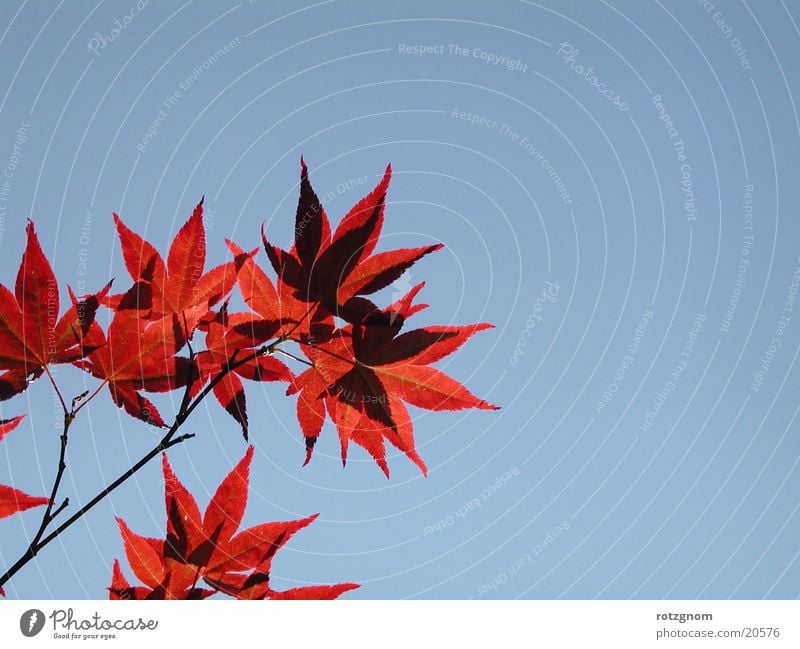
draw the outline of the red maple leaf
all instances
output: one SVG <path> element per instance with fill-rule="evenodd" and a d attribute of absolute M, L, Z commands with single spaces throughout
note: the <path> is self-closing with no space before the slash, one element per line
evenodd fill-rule
<path fill-rule="evenodd" d="M 356 204 L 345 216 L 333 233 L 323 206 L 311 186 L 305 161 L 301 159 L 301 173 L 300 194 L 296 215 L 294 244 L 290 251 L 285 251 L 269 243 L 262 227 L 262 240 L 269 259 L 279 279 L 277 293 L 281 295 L 285 313 L 315 313 L 320 306 L 327 312 L 352 322 L 351 301 L 354 297 L 373 293 L 389 285 L 400 277 L 406 269 L 425 255 L 440 249 L 441 244 L 409 249 L 400 249 L 372 255 L 382 230 L 386 194 L 391 177 L 391 166 L 387 166 L 383 178 L 373 191 Z M 289 295 L 301 306 L 289 306 Z"/>
<path fill-rule="evenodd" d="M 198 321 L 210 308 L 224 299 L 236 283 L 238 270 L 247 258 L 247 254 L 238 255 L 234 260 L 204 272 L 206 253 L 206 240 L 203 219 L 203 199 L 175 236 L 170 246 L 166 263 L 152 244 L 142 238 L 127 227 L 115 212 L 114 218 L 122 249 L 125 265 L 134 282 L 134 286 L 126 293 L 113 296 L 108 300 L 108 305 L 115 310 L 131 309 L 142 312 L 147 319 L 156 320 L 176 313 L 185 324 L 185 336 L 190 337 Z"/>
<path fill-rule="evenodd" d="M 49 364 L 73 362 L 83 357 L 98 344 L 90 334 L 99 303 L 106 297 L 110 284 L 96 295 L 85 296 L 80 302 L 69 290 L 72 305 L 59 319 L 59 287 L 53 271 L 41 248 L 33 223 L 29 221 L 27 227 L 27 243 L 17 275 L 14 293 L 0 283 L 0 370 L 5 370 L 0 376 L 0 400 L 5 400 L 25 390 L 30 380 L 40 377 Z"/>
<path fill-rule="evenodd" d="M 388 477 L 384 443 L 386 439 L 413 460 L 425 474 L 426 466 L 415 450 L 411 420 L 404 403 L 433 410 L 472 408 L 492 409 L 496 408 L 471 394 L 463 386 L 428 365 L 455 350 L 474 333 L 490 326 L 483 324 L 464 327 L 430 327 L 410 332 L 394 340 L 406 318 L 425 306 L 410 304 L 419 287 L 398 303 L 381 312 L 366 296 L 388 286 L 421 257 L 442 247 L 439 245 L 374 253 L 383 224 L 386 195 L 392 172 L 389 166 L 378 186 L 347 213 L 333 234 L 325 210 L 311 186 L 305 162 L 301 159 L 300 196 L 296 213 L 294 245 L 288 252 L 269 243 L 262 229 L 263 244 L 279 280 L 274 284 L 251 256 L 243 264 L 239 273 L 239 287 L 248 306 L 265 321 L 280 324 L 276 335 L 296 341 L 314 366 L 295 379 L 287 393 L 300 392 L 296 413 L 306 440 L 307 465 L 327 414 L 338 427 L 344 463 L 350 440 L 366 448 Z M 333 316 L 343 319 L 350 324 L 337 330 Z M 242 250 L 229 242 L 233 254 L 242 254 Z"/>
<path fill-rule="evenodd" d="M 45 505 L 49 504 L 49 499 L 44 497 L 35 497 L 13 488 L 9 486 L 0 485 L 0 519 L 7 517 L 34 507 Z M 0 441 L 10 432 L 16 428 L 24 417 L 23 414 L 12 419 L 0 421 Z M 0 588 L 0 594 L 4 594 Z"/>
<path fill-rule="evenodd" d="M 413 298 L 424 285 L 420 284 L 388 309 L 380 310 L 371 305 L 359 324 L 348 325 L 324 341 L 300 340 L 303 351 L 315 365 L 301 374 L 289 387 L 288 394 L 299 393 L 296 412 L 306 440 L 308 463 L 327 414 L 337 427 L 340 438 L 342 461 L 346 462 L 348 447 L 351 440 L 368 450 L 388 478 L 389 472 L 385 457 L 384 439 L 406 454 L 426 475 L 426 466 L 415 449 L 412 422 L 404 403 L 430 410 L 493 409 L 497 407 L 475 396 L 459 383 L 429 365 L 452 353 L 474 334 L 493 326 L 485 323 L 466 326 L 437 326 L 420 328 L 398 335 L 406 319 L 427 305 L 412 305 Z"/>
<path fill-rule="evenodd" d="M 134 311 L 122 309 L 116 312 L 109 326 L 107 338 L 97 327 L 96 336 L 104 342 L 85 359 L 77 361 L 76 365 L 107 383 L 113 401 L 129 414 L 150 424 L 162 427 L 166 425 L 154 404 L 140 394 L 141 391 L 164 392 L 188 385 L 197 378 L 197 368 L 189 358 L 175 356 L 186 342 L 184 326 L 176 313 L 152 322 L 143 319 Z"/>
<path fill-rule="evenodd" d="M 253 311 L 253 326 L 249 333 L 255 343 L 264 342 L 271 337 L 290 335 L 296 333 L 319 335 L 328 335 L 333 328 L 333 317 L 323 306 L 317 303 L 310 304 L 297 299 L 293 288 L 279 279 L 276 285 L 255 261 L 257 249 L 250 252 L 239 271 L 238 280 L 239 289 L 246 303 Z M 231 241 L 227 241 L 228 247 L 234 255 L 244 254 L 242 249 Z"/>
<path fill-rule="evenodd" d="M 286 365 L 271 355 L 256 355 L 256 345 L 273 337 L 280 325 L 276 322 L 258 318 L 246 313 L 227 314 L 227 303 L 204 325 L 206 350 L 199 352 L 195 359 L 201 378 L 193 384 L 191 395 L 195 395 L 207 381 L 216 379 L 221 374 L 225 375 L 214 385 L 213 392 L 219 403 L 241 426 L 244 438 L 248 440 L 248 421 L 244 388 L 241 378 L 263 382 L 293 380 L 294 376 Z M 244 362 L 234 362 L 238 360 L 250 359 Z M 228 366 L 235 368 L 228 372 Z"/>
<path fill-rule="evenodd" d="M 174 474 L 165 453 L 163 457 L 167 527 L 166 540 L 142 537 L 131 531 L 122 519 L 118 519 L 127 558 L 133 572 L 145 586 L 131 587 L 116 561 L 109 591 L 111 599 L 188 599 L 203 598 L 218 592 L 228 594 L 240 599 L 332 599 L 359 586 L 351 583 L 291 589 L 283 592 L 273 590 L 270 585 L 270 570 L 274 555 L 297 531 L 310 524 L 317 515 L 294 521 L 266 523 L 238 531 L 246 508 L 253 448 L 251 445 L 241 461 L 222 481 L 202 516 L 194 498 Z M 210 589 L 201 589 L 196 586 L 202 579 Z"/>

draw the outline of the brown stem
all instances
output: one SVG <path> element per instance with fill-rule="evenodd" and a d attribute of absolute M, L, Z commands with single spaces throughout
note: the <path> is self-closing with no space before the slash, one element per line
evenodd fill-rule
<path fill-rule="evenodd" d="M 30 546 L 35 547 L 40 540 L 46 528 L 60 510 L 63 509 L 63 504 L 54 514 L 53 509 L 58 492 L 66 467 L 66 453 L 68 441 L 68 431 L 75 417 L 70 413 L 64 415 L 64 423 L 62 435 L 60 437 L 60 452 L 57 471 L 52 487 L 49 501 L 36 534 L 31 542 Z"/>
<path fill-rule="evenodd" d="M 346 358 L 338 354 L 327 349 L 321 347 L 312 342 L 307 341 L 305 342 L 294 339 L 290 339 L 294 342 L 301 344 L 306 344 L 317 350 L 337 359 L 350 364 L 354 366 L 354 367 L 358 365 L 358 361 L 351 358 Z"/>
<path fill-rule="evenodd" d="M 41 538 L 45 528 L 40 529 L 38 536 L 16 563 L 0 578 L 0 587 L 4 584 L 37 555 L 39 551 L 55 539 L 74 523 L 84 516 L 87 512 L 111 493 L 161 452 L 194 437 L 194 434 L 185 434 L 164 443 L 160 443 L 152 449 L 136 463 L 100 492 L 46 537 Z M 57 511 L 61 510 L 66 505 L 62 505 Z M 54 515 L 49 518 L 51 522 Z"/>
<path fill-rule="evenodd" d="M 54 483 L 51 498 L 39 529 L 26 551 L 0 578 L 0 587 L 9 581 L 21 568 L 34 559 L 40 550 L 54 540 L 95 506 L 162 452 L 189 439 L 194 438 L 194 434 L 175 435 L 191 413 L 210 392 L 216 384 L 223 380 L 226 375 L 240 366 L 260 356 L 273 353 L 287 337 L 283 336 L 268 345 L 263 346 L 244 358 L 236 360 L 238 349 L 234 352 L 221 372 L 191 402 L 189 394 L 191 386 L 187 386 L 180 408 L 171 427 L 155 447 L 148 451 L 144 456 L 49 534 L 43 538 L 45 530 L 59 512 L 68 505 L 68 499 L 53 512 L 53 506 L 66 466 L 65 459 L 67 440 L 67 433 L 77 411 L 71 412 L 65 411 L 65 419 L 64 432 L 61 439 L 61 452 L 58 471 Z"/>
<path fill-rule="evenodd" d="M 107 385 L 108 381 L 103 381 L 92 393 L 88 398 L 84 398 L 80 404 L 73 412 L 74 415 L 78 415 L 76 414 L 89 403 L 92 399 L 96 397 L 99 392 Z"/>
<path fill-rule="evenodd" d="M 298 362 L 302 363 L 310 367 L 314 367 L 313 363 L 309 361 L 284 350 L 279 348 L 277 348 L 274 352 L 282 354 L 288 357 L 293 359 Z"/>
<path fill-rule="evenodd" d="M 56 393 L 62 407 L 65 417 L 69 411 L 67 408 L 65 401 L 47 365 L 45 365 L 44 370 Z"/>
<path fill-rule="evenodd" d="M 68 498 L 54 511 L 54 507 L 58 492 L 66 467 L 66 453 L 69 429 L 74 419 L 74 414 L 65 411 L 63 429 L 60 438 L 60 451 L 58 465 L 55 478 L 52 486 L 49 501 L 43 514 L 37 531 L 20 560 L 4 575 L 0 579 L 0 587 L 20 568 L 35 556 L 41 546 L 40 542 L 45 531 L 54 518 L 68 505 Z"/>
<path fill-rule="evenodd" d="M 182 418 L 184 420 L 190 415 L 199 404 L 213 389 L 218 383 L 222 381 L 229 372 L 233 371 L 246 363 L 264 355 L 268 355 L 273 353 L 277 350 L 279 345 L 287 340 L 287 336 L 282 336 L 272 343 L 260 347 L 256 351 L 241 359 L 236 360 L 239 350 L 235 350 L 226 364 L 223 370 L 212 379 L 209 383 L 188 406 Z"/>

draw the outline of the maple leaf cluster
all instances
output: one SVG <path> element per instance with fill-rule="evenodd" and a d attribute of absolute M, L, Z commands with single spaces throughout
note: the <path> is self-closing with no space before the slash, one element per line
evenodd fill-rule
<path fill-rule="evenodd" d="M 30 223 L 28 227 L 28 243 L 17 278 L 15 295 L 0 284 L 0 370 L 0 398 L 5 399 L 22 391 L 52 363 L 72 363 L 104 382 L 114 402 L 132 416 L 159 427 L 167 427 L 163 417 L 145 394 L 187 388 L 192 398 L 208 385 L 224 409 L 237 421 L 248 439 L 247 404 L 242 380 L 287 382 L 289 395 L 297 394 L 297 417 L 305 439 L 307 464 L 327 417 L 338 430 L 343 463 L 351 441 L 365 448 L 388 477 L 385 441 L 402 451 L 425 473 L 427 468 L 415 449 L 412 420 L 405 404 L 431 410 L 496 409 L 432 366 L 490 324 L 424 327 L 402 332 L 407 319 L 427 306 L 414 302 L 424 283 L 419 284 L 394 303 L 382 309 L 366 297 L 392 284 L 414 263 L 442 245 L 377 252 L 391 172 L 390 166 L 374 190 L 353 207 L 333 232 L 325 211 L 310 183 L 305 162 L 301 162 L 300 196 L 296 213 L 294 243 L 289 252 L 271 244 L 262 229 L 262 243 L 277 277 L 274 282 L 255 260 L 258 249 L 247 252 L 228 240 L 233 260 L 206 271 L 206 243 L 202 201 L 173 239 L 165 262 L 155 247 L 128 228 L 116 213 L 114 217 L 125 264 L 134 284 L 124 293 L 109 295 L 110 286 L 79 301 L 70 291 L 73 306 L 58 320 L 58 284 Z M 297 376 L 273 354 L 279 344 L 297 342 L 310 367 Z M 249 311 L 229 313 L 229 296 L 237 284 Z M 113 309 L 113 317 L 105 333 L 94 317 L 100 304 Z M 181 355 L 200 331 L 205 337 L 205 349 Z"/>
<path fill-rule="evenodd" d="M 118 561 L 114 563 L 112 582 L 109 588 L 110 599 L 204 599 L 219 592 L 240 599 L 334 599 L 343 593 L 358 588 L 358 584 L 348 583 L 319 586 L 305 586 L 278 592 L 270 587 L 270 572 L 273 558 L 278 550 L 297 532 L 315 520 L 317 515 L 300 520 L 264 523 L 239 531 L 239 527 L 245 511 L 253 449 L 251 445 L 242 459 L 221 483 L 202 516 L 194 498 L 173 472 L 166 454 L 162 455 L 167 521 L 166 539 L 147 538 L 134 533 L 121 518 L 117 520 L 123 540 L 125 553 L 132 570 L 144 586 L 131 586 L 123 574 Z M 201 581 L 206 587 L 198 586 Z"/>
<path fill-rule="evenodd" d="M 211 393 L 240 426 L 245 440 L 249 439 L 249 424 L 243 380 L 287 383 L 286 395 L 297 395 L 297 417 L 305 442 L 305 466 L 327 419 L 337 428 L 344 465 L 351 442 L 366 449 L 387 477 L 386 442 L 403 453 L 426 475 L 427 467 L 417 452 L 408 405 L 429 410 L 497 409 L 431 365 L 460 348 L 472 335 L 492 325 L 430 326 L 406 330 L 406 321 L 428 305 L 415 302 L 424 282 L 385 308 L 377 305 L 371 296 L 395 283 L 415 262 L 442 248 L 442 244 L 375 252 L 382 232 L 391 166 L 374 189 L 347 212 L 334 230 L 312 186 L 305 162 L 301 159 L 300 194 L 296 213 L 293 245 L 287 251 L 270 242 L 262 226 L 261 239 L 275 280 L 257 263 L 258 248 L 248 251 L 226 239 L 232 260 L 206 270 L 206 240 L 202 199 L 172 240 L 165 260 L 153 245 L 130 229 L 116 213 L 114 219 L 131 285 L 123 292 L 111 295 L 111 281 L 96 293 L 77 298 L 69 288 L 70 307 L 60 316 L 59 286 L 30 221 L 27 227 L 27 242 L 13 292 L 0 284 L 0 402 L 23 392 L 31 382 L 45 375 L 51 381 L 70 422 L 77 410 L 69 410 L 49 369 L 52 364 L 72 364 L 101 382 L 89 400 L 105 387 L 114 403 L 131 416 L 168 431 L 167 441 L 201 400 Z M 129 587 L 116 564 L 112 596 L 204 598 L 211 591 L 252 598 L 277 598 L 338 596 L 340 586 L 272 592 L 268 579 L 270 559 L 289 537 L 314 519 L 266 524 L 235 534 L 244 509 L 251 449 L 231 476 L 226 479 L 202 519 L 193 499 L 172 474 L 166 459 L 168 527 L 166 541 L 139 538 L 120 521 L 128 559 L 144 587 Z M 0 518 L 52 502 L 0 486 Z M 171 428 L 147 394 L 180 390 L 184 396 Z M 247 310 L 231 312 L 230 299 L 237 286 Z M 308 368 L 296 375 L 276 354 L 304 363 Z M 105 331 L 95 316 L 101 307 L 112 312 Z M 0 422 L 0 439 L 20 422 L 18 418 Z M 284 349 L 293 343 L 305 359 Z M 209 588 L 197 588 L 200 578 Z"/>
<path fill-rule="evenodd" d="M 497 409 L 430 365 L 456 350 L 473 334 L 492 325 L 480 324 L 463 327 L 426 327 L 400 333 L 407 319 L 428 305 L 413 303 L 424 283 L 416 285 L 403 297 L 383 310 L 365 297 L 393 284 L 415 261 L 441 248 L 441 244 L 374 253 L 383 226 L 386 195 L 391 176 L 390 165 L 376 188 L 345 215 L 333 234 L 325 210 L 311 186 L 306 165 L 302 161 L 300 196 L 296 215 L 294 244 L 288 252 L 270 243 L 262 230 L 263 245 L 278 279 L 276 288 L 250 257 L 241 270 L 240 288 L 248 305 L 266 318 L 279 318 L 278 334 L 295 340 L 312 365 L 291 382 L 287 394 L 298 394 L 297 416 L 306 440 L 307 464 L 327 416 L 333 421 L 339 434 L 343 464 L 351 441 L 365 448 L 388 477 L 384 439 L 408 456 L 426 474 L 427 468 L 415 449 L 412 421 L 405 403 L 430 410 Z"/>

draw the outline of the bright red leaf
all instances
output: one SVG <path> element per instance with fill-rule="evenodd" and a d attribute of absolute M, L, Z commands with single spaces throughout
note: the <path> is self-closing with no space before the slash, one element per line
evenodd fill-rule
<path fill-rule="evenodd" d="M 0 400 L 5 400 L 25 390 L 30 381 L 42 375 L 46 366 L 52 363 L 67 363 L 80 359 L 96 347 L 97 342 L 88 340 L 99 302 L 105 299 L 110 283 L 100 293 L 78 300 L 70 289 L 71 307 L 60 317 L 59 287 L 52 269 L 41 248 L 33 223 L 29 221 L 27 228 L 27 243 L 17 275 L 14 293 L 0 284 L 0 370 L 5 370 L 0 376 Z"/>
<path fill-rule="evenodd" d="M 23 419 L 25 415 L 19 415 L 19 416 L 6 420 L 0 420 L 0 441 L 10 432 L 16 428 Z"/>
<path fill-rule="evenodd" d="M 262 240 L 269 259 L 278 276 L 279 294 L 283 285 L 290 288 L 291 296 L 306 307 L 284 309 L 284 312 L 314 311 L 315 305 L 322 305 L 328 313 L 352 321 L 350 301 L 356 296 L 370 294 L 388 286 L 397 279 L 415 262 L 425 255 L 441 248 L 440 244 L 420 248 L 395 250 L 372 255 L 380 236 L 383 223 L 386 194 L 391 177 L 391 166 L 387 166 L 383 178 L 373 191 L 356 204 L 344 217 L 332 235 L 330 225 L 324 209 L 311 186 L 305 162 L 301 160 L 300 196 L 296 213 L 294 245 L 290 251 L 285 251 L 271 244 L 262 230 Z"/>
<path fill-rule="evenodd" d="M 31 508 L 49 504 L 49 499 L 45 497 L 34 497 L 8 486 L 0 485 L 0 519 L 4 518 Z"/>
<path fill-rule="evenodd" d="M 299 587 L 290 589 L 285 591 L 269 591 L 269 599 L 278 600 L 331 600 L 336 599 L 343 593 L 359 587 L 355 584 L 349 584 L 345 583 L 335 585 Z"/>
<path fill-rule="evenodd" d="M 164 542 L 156 539 L 142 537 L 131 531 L 127 525 L 120 517 L 116 518 L 122 536 L 127 559 L 136 577 L 151 589 L 157 588 L 164 578 L 164 567 L 161 560 Z"/>
<path fill-rule="evenodd" d="M 350 440 L 365 448 L 388 477 L 389 471 L 385 458 L 384 439 L 403 452 L 426 474 L 426 466 L 415 450 L 412 422 L 403 402 L 429 410 L 459 410 L 469 408 L 492 410 L 497 407 L 475 396 L 459 383 L 428 365 L 452 353 L 474 334 L 492 326 L 487 324 L 421 328 L 398 335 L 406 319 L 425 305 L 412 305 L 414 297 L 422 287 L 421 283 L 399 301 L 382 311 L 370 305 L 360 323 L 338 330 L 326 341 L 302 343 L 303 352 L 313 361 L 314 366 L 303 373 L 289 386 L 288 394 L 298 393 L 298 418 L 306 439 L 307 463 L 323 424 L 325 411 L 337 427 L 340 439 L 342 460 L 346 461 Z"/>
<path fill-rule="evenodd" d="M 107 383 L 113 401 L 130 415 L 156 426 L 162 427 L 166 425 L 154 404 L 140 394 L 141 391 L 156 392 L 165 392 L 190 384 L 197 376 L 196 366 L 190 359 L 174 355 L 185 345 L 184 328 L 176 314 L 151 322 L 139 317 L 136 312 L 122 309 L 116 313 L 109 327 L 107 339 L 100 330 L 97 335 L 104 343 L 85 359 L 77 362 L 78 366 Z"/>
<path fill-rule="evenodd" d="M 282 592 L 271 590 L 269 577 L 273 556 L 296 532 L 311 523 L 317 516 L 294 521 L 267 523 L 238 531 L 245 511 L 253 449 L 251 445 L 241 461 L 222 481 L 202 516 L 194 498 L 175 475 L 164 453 L 163 460 L 167 522 L 167 535 L 164 541 L 142 537 L 132 532 L 122 520 L 118 519 L 124 542 L 126 555 L 135 575 L 144 583 L 145 587 L 131 587 L 116 561 L 109 591 L 111 599 L 200 599 L 218 591 L 242 599 L 332 599 L 359 586 L 353 583 L 307 587 Z M 202 578 L 211 590 L 198 589 L 197 584 Z"/>
<path fill-rule="evenodd" d="M 214 386 L 213 393 L 221 405 L 241 426 L 244 438 L 248 440 L 248 423 L 245 393 L 241 378 L 262 382 L 279 381 L 289 382 L 295 377 L 286 365 L 272 356 L 261 355 L 251 358 L 256 352 L 255 346 L 273 337 L 279 328 L 279 322 L 255 317 L 245 313 L 228 314 L 226 304 L 218 312 L 204 323 L 206 350 L 199 352 L 195 358 L 201 378 L 192 385 L 192 395 L 196 394 L 208 380 L 214 380 L 222 373 L 222 378 Z M 234 361 L 238 361 L 232 371 L 226 371 L 229 363 L 234 367 Z"/>
<path fill-rule="evenodd" d="M 129 229 L 118 215 L 113 214 L 121 244 L 125 265 L 135 284 L 128 292 L 110 297 L 108 305 L 117 310 L 131 309 L 142 312 L 148 320 L 156 320 L 175 314 L 179 316 L 178 320 L 186 325 L 185 334 L 188 338 L 198 321 L 208 309 L 223 300 L 236 283 L 238 272 L 247 257 L 246 253 L 238 255 L 234 260 L 204 272 L 206 253 L 206 240 L 203 219 L 203 201 L 201 200 L 173 240 L 165 262 L 153 245 Z"/>

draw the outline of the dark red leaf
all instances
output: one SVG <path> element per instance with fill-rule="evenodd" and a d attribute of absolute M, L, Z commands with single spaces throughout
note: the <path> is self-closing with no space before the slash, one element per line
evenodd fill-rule
<path fill-rule="evenodd" d="M 246 401 L 244 387 L 241 381 L 235 373 L 229 372 L 218 382 L 214 386 L 213 391 L 215 396 L 222 407 L 240 424 L 243 436 L 246 441 L 248 440 L 248 421 L 246 407 Z"/>
<path fill-rule="evenodd" d="M 308 178 L 308 171 L 305 162 L 301 157 L 301 174 L 300 193 L 295 222 L 295 252 L 299 260 L 305 266 L 312 266 L 320 250 L 326 248 L 330 242 L 330 226 L 323 207 L 312 188 Z"/>
<path fill-rule="evenodd" d="M 301 169 L 301 192 L 296 220 L 294 247 L 287 252 L 270 243 L 262 229 L 262 238 L 265 250 L 278 276 L 278 293 L 283 320 L 297 320 L 301 325 L 309 315 L 320 322 L 333 314 L 353 322 L 354 304 L 344 305 L 358 295 L 371 293 L 387 286 L 400 277 L 404 271 L 426 254 L 439 249 L 440 245 L 386 252 L 371 256 L 378 241 L 383 224 L 386 195 L 391 177 L 391 167 L 387 166 L 383 179 L 370 194 L 357 203 L 343 218 L 331 237 L 327 217 L 309 182 L 307 169 L 303 161 Z M 247 301 L 255 286 L 240 280 Z M 250 272 L 256 283 L 272 287 L 258 273 Z M 309 326 L 299 328 L 299 334 L 312 333 Z"/>
<path fill-rule="evenodd" d="M 403 402 L 430 410 L 455 410 L 474 408 L 491 410 L 497 407 L 475 396 L 459 383 L 428 365 L 452 353 L 476 332 L 490 328 L 486 323 L 462 327 L 429 327 L 398 335 L 406 319 L 423 307 L 412 300 L 422 287 L 421 283 L 387 309 L 365 310 L 358 325 L 349 325 L 327 340 L 301 346 L 314 365 L 294 380 L 287 393 L 298 393 L 298 419 L 307 442 L 306 463 L 310 457 L 326 412 L 338 429 L 343 464 L 346 460 L 351 440 L 366 449 L 388 477 L 389 471 L 385 458 L 384 439 L 403 452 L 426 474 L 427 468 L 415 449 L 412 423 Z"/>
<path fill-rule="evenodd" d="M 443 248 L 443 244 L 437 244 L 420 248 L 395 250 L 376 254 L 357 266 L 349 276 L 346 282 L 340 284 L 338 288 L 338 303 L 343 304 L 348 300 L 356 295 L 368 295 L 388 286 L 401 277 L 403 273 L 422 257 Z"/>

